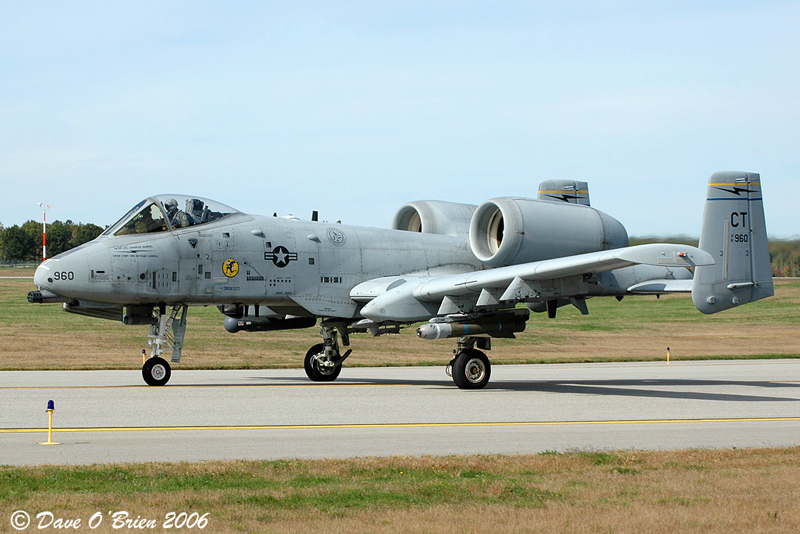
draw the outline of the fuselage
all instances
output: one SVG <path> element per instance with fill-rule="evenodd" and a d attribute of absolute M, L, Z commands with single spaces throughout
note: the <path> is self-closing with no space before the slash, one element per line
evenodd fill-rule
<path fill-rule="evenodd" d="M 181 197 L 190 216 L 169 214 L 167 206 L 171 200 L 164 197 L 147 198 L 95 240 L 44 262 L 36 271 L 34 279 L 43 301 L 67 303 L 69 311 L 115 307 L 110 317 L 120 317 L 122 307 L 139 306 L 211 305 L 265 306 L 279 315 L 355 318 L 373 290 L 387 291 L 395 281 L 391 277 L 430 277 L 468 273 L 492 268 L 477 258 L 467 234 L 450 235 L 343 225 L 286 218 L 248 215 L 204 199 Z M 588 297 L 626 294 L 627 288 L 644 280 L 692 276 L 686 271 L 674 273 L 663 267 L 637 266 L 587 277 L 579 276 L 557 280 L 539 288 L 543 300 L 559 299 L 562 294 Z M 561 247 L 551 244 L 536 252 L 543 259 L 564 256 L 571 243 L 566 240 Z M 570 206 L 577 211 L 589 209 L 584 206 Z M 367 289 L 356 287 L 367 281 Z"/>
<path fill-rule="evenodd" d="M 219 305 L 224 304 L 264 305 L 274 309 L 300 307 L 315 314 L 348 317 L 355 315 L 357 305 L 349 296 L 350 289 L 365 280 L 410 273 L 429 275 L 446 268 L 448 273 L 477 270 L 482 266 L 472 253 L 466 238 L 248 215 L 236 213 L 221 221 L 152 234 L 130 235 L 104 235 L 89 243 L 48 260 L 37 269 L 34 281 L 39 288 L 69 299 L 120 305 L 161 304 Z"/>

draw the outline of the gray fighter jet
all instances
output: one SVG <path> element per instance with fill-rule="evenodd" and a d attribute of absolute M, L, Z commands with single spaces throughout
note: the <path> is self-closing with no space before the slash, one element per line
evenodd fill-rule
<path fill-rule="evenodd" d="M 141 372 L 149 385 L 166 385 L 171 373 L 170 363 L 180 362 L 188 307 L 214 305 L 225 315 L 224 326 L 230 332 L 308 328 L 320 323 L 322 342 L 309 349 L 303 365 L 311 381 L 335 381 L 352 350 L 342 353 L 339 346 L 349 347 L 352 333 L 389 334 L 413 323 L 426 322 L 415 331 L 421 339 L 456 338 L 457 351 L 447 368 L 458 388 L 479 389 L 488 383 L 491 368 L 484 351 L 491 349 L 491 337 L 513 337 L 524 329 L 531 310 L 555 317 L 557 308 L 571 304 L 587 315 L 589 297 L 691 292 L 694 304 L 702 313 L 713 313 L 774 295 L 759 174 L 723 171 L 710 177 L 699 248 L 676 244 L 629 245 L 627 232 L 620 222 L 591 206 L 586 182 L 550 181 L 540 184 L 538 199 L 507 197 L 491 199 L 478 206 L 435 201 L 415 201 L 400 207 L 389 230 L 286 218 L 248 215 L 210 200 L 178 195 L 158 195 L 141 201 L 97 239 L 43 262 L 34 274 L 37 290 L 28 294 L 30 303 L 61 303 L 66 312 L 148 326 L 150 353 Z"/>

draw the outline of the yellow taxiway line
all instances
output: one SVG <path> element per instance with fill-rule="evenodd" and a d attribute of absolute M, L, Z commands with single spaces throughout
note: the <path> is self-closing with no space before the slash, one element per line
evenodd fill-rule
<path fill-rule="evenodd" d="M 735 423 L 758 422 L 800 422 L 800 417 L 768 417 L 766 418 L 711 418 L 687 419 L 618 420 L 592 421 L 540 421 L 518 422 L 473 422 L 451 423 L 393 423 L 337 424 L 279 425 L 204 426 L 164 426 L 142 427 L 92 427 L 54 428 L 52 432 L 131 432 L 154 431 L 200 431 L 223 430 L 231 431 L 252 430 L 298 430 L 321 429 L 364 429 L 387 428 L 443 428 L 466 427 L 514 427 L 537 426 L 571 426 L 616 425 L 667 424 L 694 423 Z M 48 428 L 9 428 L 0 430 L 0 434 L 35 433 L 47 432 Z"/>

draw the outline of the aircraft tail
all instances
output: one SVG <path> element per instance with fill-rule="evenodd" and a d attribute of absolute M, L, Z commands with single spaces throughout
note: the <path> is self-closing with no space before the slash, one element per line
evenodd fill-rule
<path fill-rule="evenodd" d="M 550 180 L 542 182 L 539 186 L 538 195 L 538 200 L 558 201 L 584 205 L 589 206 L 590 202 L 587 182 L 566 180 Z"/>
<path fill-rule="evenodd" d="M 692 299 L 697 309 L 707 315 L 771 296 L 774 292 L 759 174 L 740 172 L 717 172 L 710 176 L 700 238 L 699 248 L 711 254 L 716 261 L 715 265 L 696 267 L 692 291 Z"/>

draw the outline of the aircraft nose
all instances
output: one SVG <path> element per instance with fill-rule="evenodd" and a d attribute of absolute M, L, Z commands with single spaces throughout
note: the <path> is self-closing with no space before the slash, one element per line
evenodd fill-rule
<path fill-rule="evenodd" d="M 40 289 L 46 289 L 50 286 L 47 281 L 48 275 L 49 270 L 50 272 L 50 266 L 47 264 L 52 260 L 48 260 L 38 266 L 34 274 L 34 284 Z"/>
<path fill-rule="evenodd" d="M 47 260 L 38 267 L 34 275 L 34 282 L 40 290 L 46 290 L 61 296 L 79 298 L 86 292 L 90 269 L 88 264 L 97 258 L 108 256 L 107 247 L 101 243 L 91 242 L 65 252 Z"/>

